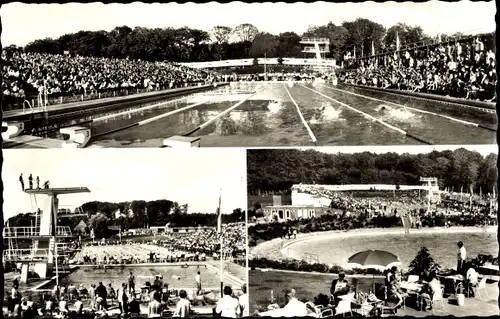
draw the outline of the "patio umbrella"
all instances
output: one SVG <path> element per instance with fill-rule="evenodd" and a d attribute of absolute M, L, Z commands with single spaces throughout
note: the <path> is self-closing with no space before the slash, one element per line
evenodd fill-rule
<path fill-rule="evenodd" d="M 382 270 L 387 268 L 395 264 L 400 263 L 399 258 L 395 255 L 387 251 L 375 250 L 367 250 L 365 251 L 359 252 L 351 256 L 348 260 L 348 264 L 364 269 L 377 269 Z M 373 282 L 373 291 L 375 286 Z M 374 273 L 373 276 L 374 279 Z"/>

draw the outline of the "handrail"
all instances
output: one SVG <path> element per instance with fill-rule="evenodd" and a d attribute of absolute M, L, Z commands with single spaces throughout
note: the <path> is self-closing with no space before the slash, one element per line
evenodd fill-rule
<path fill-rule="evenodd" d="M 330 39 L 328 38 L 319 38 L 309 37 L 305 37 L 307 38 L 303 38 L 299 41 L 304 42 L 330 42 Z"/>
<path fill-rule="evenodd" d="M 32 107 L 30 102 L 28 100 L 24 100 L 23 103 L 23 113 L 25 113 L 25 104 L 27 103 L 29 107 L 32 111 L 33 114 L 33 107 Z"/>
<path fill-rule="evenodd" d="M 29 237 L 40 236 L 40 227 L 36 227 L 5 227 L 3 231 L 3 238 L 10 237 Z M 72 236 L 71 230 L 69 226 L 56 226 L 56 236 Z M 47 235 L 50 236 L 52 235 Z"/>
<path fill-rule="evenodd" d="M 27 261 L 35 259 L 47 259 L 49 255 L 49 250 L 47 249 L 35 249 L 30 248 L 26 249 L 9 249 L 4 251 L 4 260 L 8 261 L 15 260 L 23 260 Z"/>

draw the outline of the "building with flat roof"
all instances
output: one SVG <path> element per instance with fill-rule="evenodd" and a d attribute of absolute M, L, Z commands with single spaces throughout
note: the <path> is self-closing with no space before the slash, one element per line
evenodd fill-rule
<path fill-rule="evenodd" d="M 318 217 L 328 213 L 328 207 L 317 207 L 310 205 L 274 205 L 270 206 L 263 207 L 263 212 L 265 217 L 271 220 L 279 222 L 284 222 L 289 220 L 306 219 L 314 217 Z"/>

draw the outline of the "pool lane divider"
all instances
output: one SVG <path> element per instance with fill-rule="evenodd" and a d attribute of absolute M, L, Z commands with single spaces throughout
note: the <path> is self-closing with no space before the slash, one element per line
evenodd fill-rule
<path fill-rule="evenodd" d="M 125 130 L 130 128 L 144 125 L 163 118 L 185 111 L 198 106 L 204 104 L 212 102 L 217 99 L 221 97 L 220 96 L 216 96 L 216 97 L 200 102 L 189 105 L 179 109 L 161 114 L 148 119 L 131 124 L 99 134 L 93 136 L 93 138 L 102 136 L 114 133 L 120 131 Z"/>
<path fill-rule="evenodd" d="M 189 132 L 182 135 L 183 136 L 187 137 L 195 133 L 196 132 L 201 130 L 209 125 L 221 117 L 229 113 L 235 109 L 240 106 L 246 101 L 252 97 L 262 92 L 266 89 L 267 89 L 267 85 L 261 89 L 243 99 L 227 109 L 220 113 L 218 115 L 197 127 Z"/>
<path fill-rule="evenodd" d="M 317 146 L 317 140 L 311 129 L 307 123 L 299 107 L 299 106 L 293 98 L 286 85 L 283 85 L 291 100 L 295 106 L 297 110 L 299 116 L 302 122 L 309 134 L 315 146 Z"/>
<path fill-rule="evenodd" d="M 428 114 L 444 118 L 453 121 L 463 124 L 488 130 L 496 132 L 496 129 L 472 122 L 459 119 L 449 116 L 419 109 L 417 108 L 410 107 L 400 104 L 394 102 L 388 101 L 359 94 L 345 90 L 340 89 L 332 87 L 325 85 L 321 85 L 324 87 L 329 89 L 338 91 L 352 95 L 372 100 L 385 103 L 390 104 L 417 112 L 421 113 Z"/>
<path fill-rule="evenodd" d="M 337 100 L 318 91 L 307 87 L 308 86 L 302 85 L 305 88 L 314 92 L 319 95 L 320 95 L 337 103 L 357 113 L 362 115 L 367 118 L 379 123 L 380 124 L 405 136 L 413 139 L 425 144 L 429 145 L 433 145 L 433 144 L 425 140 L 407 132 L 384 121 L 376 118 L 373 116 L 369 114 L 359 110 L 351 106 Z"/>

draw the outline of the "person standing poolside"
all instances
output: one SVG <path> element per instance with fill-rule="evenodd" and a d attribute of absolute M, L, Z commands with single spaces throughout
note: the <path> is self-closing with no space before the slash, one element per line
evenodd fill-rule
<path fill-rule="evenodd" d="M 223 292 L 224 296 L 217 303 L 216 310 L 215 310 L 217 314 L 218 314 L 222 317 L 233 318 L 237 318 L 237 316 L 239 305 L 238 300 L 232 297 L 232 292 L 233 294 L 231 287 L 227 286 L 225 286 L 223 290 Z"/>
<path fill-rule="evenodd" d="M 91 284 L 91 286 L 89 290 L 89 294 L 90 302 L 91 309 L 95 309 L 96 305 L 96 289 L 95 284 Z"/>
<path fill-rule="evenodd" d="M 190 302 L 187 298 L 187 293 L 185 290 L 181 290 L 179 293 L 180 300 L 177 302 L 176 309 L 174 313 L 174 317 L 179 317 L 184 318 L 189 316 L 191 308 L 190 309 L 191 305 Z"/>
<path fill-rule="evenodd" d="M 457 257 L 457 272 L 458 274 L 462 274 L 464 269 L 464 265 L 466 257 L 466 250 L 463 243 L 461 241 L 457 243 L 458 248 Z"/>
<path fill-rule="evenodd" d="M 135 295 L 135 278 L 132 272 L 130 272 L 130 274 L 128 278 L 128 288 L 129 292 L 131 295 Z"/>
<path fill-rule="evenodd" d="M 201 292 L 201 275 L 199 271 L 198 271 L 195 277 L 196 287 L 196 293 L 198 296 Z"/>
<path fill-rule="evenodd" d="M 243 284 L 242 289 L 243 293 L 238 299 L 240 310 L 240 317 L 248 317 L 249 315 L 249 298 L 247 292 L 247 286 Z"/>
<path fill-rule="evenodd" d="M 117 299 L 120 311 L 120 314 L 127 314 L 128 312 L 128 297 L 126 293 L 127 289 L 127 284 L 123 283 L 122 282 L 122 286 L 118 291 Z"/>
<path fill-rule="evenodd" d="M 162 305 L 161 307 L 160 298 L 160 294 L 157 292 L 155 292 L 152 299 L 151 300 L 148 307 L 148 318 L 157 318 L 161 317 Z"/>

